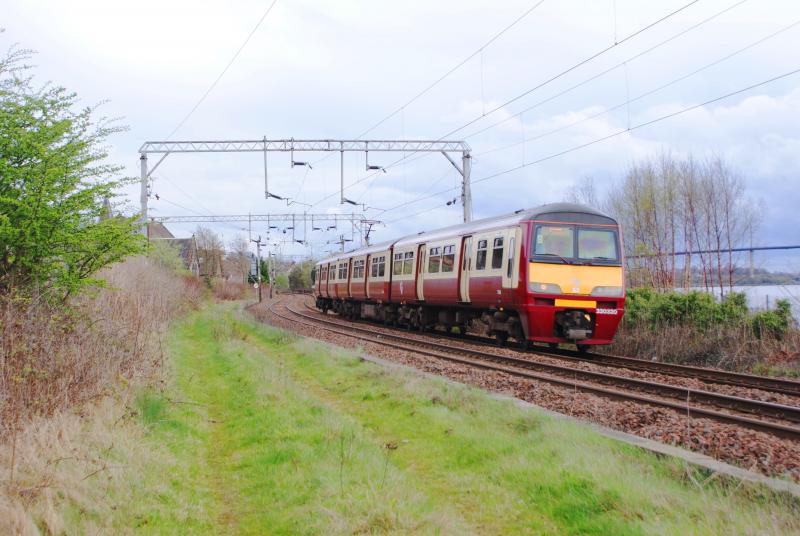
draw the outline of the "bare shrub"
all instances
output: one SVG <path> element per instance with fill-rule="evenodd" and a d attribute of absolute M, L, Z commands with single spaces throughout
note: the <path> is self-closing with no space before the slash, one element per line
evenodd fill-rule
<path fill-rule="evenodd" d="M 0 331 L 0 436 L 7 439 L 17 424 L 35 415 L 50 415 L 61 409 L 80 404 L 103 395 L 121 381 L 132 381 L 149 376 L 155 371 L 161 358 L 160 336 L 169 321 L 184 308 L 198 305 L 202 299 L 202 288 L 198 283 L 182 277 L 143 257 L 135 257 L 97 274 L 108 282 L 108 286 L 77 298 L 67 307 L 51 305 L 29 297 L 7 296 L 0 298 L 0 313 L 2 320 Z"/>
<path fill-rule="evenodd" d="M 246 298 L 249 286 L 240 282 L 235 282 L 227 280 L 217 279 L 212 282 L 212 286 L 215 298 L 219 300 L 240 300 Z"/>
<path fill-rule="evenodd" d="M 711 294 L 697 291 L 681 292 L 660 292 L 647 288 L 628 289 L 623 321 L 612 348 L 613 352 L 652 359 L 717 367 L 733 370 L 759 370 L 763 372 L 798 375 L 800 370 L 800 335 L 792 318 L 791 307 L 788 301 L 778 300 L 774 309 L 755 312 L 749 310 L 745 294 L 739 293 L 728 293 L 723 300 L 716 300 Z M 771 366 L 779 361 L 780 367 Z"/>
<path fill-rule="evenodd" d="M 759 206 L 745 196 L 744 177 L 720 157 L 711 157 L 701 160 L 690 157 L 682 160 L 668 153 L 635 163 L 601 203 L 620 223 L 624 231 L 628 270 L 627 275 L 630 286 L 648 286 L 662 290 L 670 290 L 676 287 L 701 287 L 722 297 L 727 289 L 732 290 L 737 259 L 731 249 L 751 244 L 759 222 Z M 572 198 L 598 202 L 592 181 L 586 180 L 572 190 Z"/>
<path fill-rule="evenodd" d="M 688 324 L 674 325 L 663 325 L 656 330 L 642 323 L 621 326 L 612 346 L 608 349 L 610 353 L 683 364 L 713 367 L 729 370 L 788 376 L 800 376 L 800 332 L 793 330 L 781 338 L 755 338 L 749 325 L 742 323 L 721 324 L 705 330 Z"/>

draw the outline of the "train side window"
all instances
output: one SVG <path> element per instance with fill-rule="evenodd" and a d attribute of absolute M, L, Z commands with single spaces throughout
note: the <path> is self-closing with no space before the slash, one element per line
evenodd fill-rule
<path fill-rule="evenodd" d="M 328 280 L 330 281 L 335 279 L 335 274 L 336 268 L 334 264 L 333 266 L 329 266 Z"/>
<path fill-rule="evenodd" d="M 441 247 L 434 247 L 430 248 L 428 266 L 428 273 L 437 273 L 440 271 L 441 255 Z"/>
<path fill-rule="evenodd" d="M 359 279 L 363 278 L 364 274 L 364 266 L 365 260 L 357 260 L 353 262 L 353 272 L 352 277 L 355 279 Z"/>
<path fill-rule="evenodd" d="M 339 265 L 339 268 L 338 279 L 343 280 L 347 279 L 348 265 L 345 263 Z"/>
<path fill-rule="evenodd" d="M 494 238 L 493 245 L 491 268 L 496 269 L 502 268 L 503 246 L 504 241 L 502 237 Z"/>
<path fill-rule="evenodd" d="M 381 256 L 380 258 L 379 256 L 378 269 L 378 277 L 384 277 L 385 275 L 385 256 Z"/>
<path fill-rule="evenodd" d="M 394 256 L 392 273 L 395 275 L 402 275 L 403 271 L 403 253 L 395 253 Z"/>
<path fill-rule="evenodd" d="M 414 254 L 413 252 L 406 252 L 404 258 L 404 263 L 403 274 L 408 275 L 412 274 L 413 270 L 413 266 Z"/>
<path fill-rule="evenodd" d="M 509 250 L 507 272 L 507 277 L 511 279 L 513 272 L 514 259 L 515 251 L 515 237 L 511 237 L 509 241 Z"/>
<path fill-rule="evenodd" d="M 486 265 L 487 249 L 487 240 L 479 240 L 478 242 L 476 258 L 476 270 L 484 270 Z"/>
<path fill-rule="evenodd" d="M 442 272 L 453 272 L 454 266 L 455 256 L 454 249 L 455 245 L 447 245 L 449 246 L 444 246 L 443 251 L 441 269 Z"/>
<path fill-rule="evenodd" d="M 371 265 L 371 277 L 375 278 L 376 277 L 378 276 L 378 258 L 376 257 L 372 258 Z"/>

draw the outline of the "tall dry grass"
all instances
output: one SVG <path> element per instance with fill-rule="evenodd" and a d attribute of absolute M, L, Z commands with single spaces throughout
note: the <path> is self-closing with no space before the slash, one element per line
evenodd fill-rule
<path fill-rule="evenodd" d="M 0 437 L 9 437 L 15 425 L 37 415 L 47 415 L 103 395 L 120 380 L 133 381 L 151 374 L 161 358 L 160 336 L 167 324 L 182 308 L 198 305 L 202 297 L 202 286 L 193 279 L 179 276 L 143 257 L 136 256 L 99 274 L 109 286 L 74 300 L 67 308 L 48 304 L 32 298 L 6 297 L 0 301 L 2 324 L 0 328 Z"/>
<path fill-rule="evenodd" d="M 214 296 L 218 300 L 238 300 L 245 299 L 252 290 L 253 289 L 244 283 L 221 279 L 214 279 L 211 284 Z"/>
<path fill-rule="evenodd" d="M 106 396 L 98 403 L 86 405 L 79 411 L 61 411 L 49 417 L 34 417 L 19 430 L 15 451 L 7 445 L 0 447 L 0 534 L 38 536 L 42 534 L 125 534 L 135 532 L 134 527 L 114 527 L 116 517 L 122 510 L 123 518 L 135 519 L 142 509 L 153 508 L 154 504 L 142 504 L 142 496 L 154 493 L 169 493 L 168 486 L 153 480 L 153 475 L 166 474 L 173 468 L 174 460 L 170 453 L 148 442 L 145 431 L 138 420 L 131 417 L 126 401 Z"/>
<path fill-rule="evenodd" d="M 645 324 L 623 325 L 618 332 L 612 346 L 607 349 L 612 353 L 675 363 L 713 367 L 728 370 L 786 376 L 800 376 L 800 330 L 791 330 L 785 336 L 756 338 L 748 324 L 730 323 L 703 330 L 689 324 L 660 326 L 657 330 Z"/>
<path fill-rule="evenodd" d="M 126 441 L 122 428 L 131 427 L 122 419 L 131 413 L 128 402 L 135 388 L 159 380 L 162 360 L 162 338 L 170 321 L 184 310 L 199 307 L 204 297 L 204 287 L 198 279 L 180 275 L 145 257 L 134 257 L 97 274 L 107 282 L 107 286 L 78 297 L 66 306 L 57 306 L 30 297 L 8 296 L 0 298 L 0 480 L 0 532 L 34 533 L 37 526 L 55 534 L 63 532 L 63 516 L 56 503 L 68 502 L 81 508 L 98 500 L 93 488 L 91 467 L 96 465 L 111 474 L 110 465 L 101 461 L 103 457 Z M 109 445 L 108 451 L 99 447 L 101 443 Z M 118 468 L 112 474 L 126 474 Z"/>

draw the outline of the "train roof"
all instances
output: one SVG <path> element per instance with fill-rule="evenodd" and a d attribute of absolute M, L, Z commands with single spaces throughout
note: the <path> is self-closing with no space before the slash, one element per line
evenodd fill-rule
<path fill-rule="evenodd" d="M 449 237 L 455 234 L 472 234 L 505 227 L 524 221 L 547 218 L 559 218 L 559 221 L 568 221 L 578 223 L 599 223 L 612 224 L 616 223 L 612 218 L 594 209 L 583 205 L 572 203 L 553 203 L 528 209 L 523 209 L 507 214 L 477 220 L 467 223 L 458 224 L 430 231 L 425 231 L 398 239 L 395 243 L 395 247 L 401 247 L 426 241 L 432 241 Z"/>
<path fill-rule="evenodd" d="M 386 241 L 376 244 L 371 245 L 346 252 L 320 260 L 317 264 L 324 264 L 336 262 L 341 259 L 349 258 L 354 256 L 358 256 L 375 253 L 388 250 L 397 240 L 392 240 L 390 241 Z"/>
<path fill-rule="evenodd" d="M 477 233 L 513 225 L 523 221 L 542 219 L 549 219 L 564 222 L 575 223 L 616 224 L 615 220 L 609 216 L 597 210 L 584 205 L 573 203 L 552 203 L 527 209 L 521 209 L 511 213 L 482 219 L 437 229 L 404 236 L 394 240 L 354 250 L 320 261 L 322 263 L 329 263 L 342 259 L 387 250 L 392 246 L 400 247 L 447 238 L 455 234 L 459 235 Z"/>

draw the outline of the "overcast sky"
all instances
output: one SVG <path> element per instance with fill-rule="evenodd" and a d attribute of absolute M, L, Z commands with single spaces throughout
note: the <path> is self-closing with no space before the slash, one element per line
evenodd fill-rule
<path fill-rule="evenodd" d="M 678 156 L 721 154 L 744 175 L 748 196 L 767 206 L 758 243 L 774 244 L 800 243 L 800 73 L 539 163 L 544 158 L 800 68 L 800 24 L 800 3 L 796 0 L 702 0 L 497 111 L 481 116 L 681 7 L 690 0 L 547 0 L 427 93 L 367 135 L 374 139 L 436 139 L 473 120 L 479 120 L 449 137 L 468 141 L 473 150 L 474 216 L 478 218 L 563 199 L 573 184 L 590 175 L 602 190 L 617 181 L 633 161 L 669 150 Z M 279 0 L 231 67 L 172 139 L 354 138 L 406 103 L 531 8 L 538 0 L 412 2 Z M 145 141 L 166 139 L 224 69 L 268 7 L 272 0 L 216 2 L 140 0 L 136 2 L 0 0 L 0 45 L 36 49 L 36 76 L 75 90 L 86 105 L 103 101 L 102 114 L 122 117 L 130 131 L 112 137 L 112 157 L 132 176 L 138 175 L 138 148 Z M 263 199 L 263 162 L 260 154 L 170 155 L 154 174 L 151 215 L 226 214 L 297 212 L 349 212 L 354 207 L 338 205 L 339 159 L 321 154 L 295 155 L 317 163 L 312 170 L 289 166 L 289 154 L 270 153 L 270 190 L 314 207 Z M 390 211 L 368 210 L 367 215 L 388 223 L 373 232 L 375 241 L 461 221 L 461 207 L 444 204 L 459 194 L 459 176 L 441 154 L 413 157 L 366 181 L 363 155 L 348 153 L 345 170 L 346 196 L 372 207 L 389 208 L 450 188 L 445 193 Z M 316 255 L 336 246 L 324 244 L 349 228 L 311 234 Z M 399 155 L 370 153 L 371 164 L 390 164 Z M 195 224 L 170 226 L 178 236 L 190 234 Z M 138 189 L 130 189 L 130 210 L 138 210 Z M 238 230 L 230 225 L 215 227 L 230 239 Z M 525 163 L 531 165 L 487 180 L 479 180 Z M 785 258 L 789 267 L 800 268 L 797 256 Z M 304 248 L 284 246 L 284 252 L 302 253 Z M 504 119 L 508 120 L 479 134 L 473 134 Z"/>

